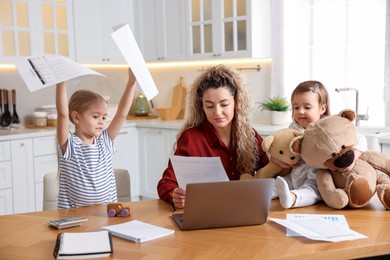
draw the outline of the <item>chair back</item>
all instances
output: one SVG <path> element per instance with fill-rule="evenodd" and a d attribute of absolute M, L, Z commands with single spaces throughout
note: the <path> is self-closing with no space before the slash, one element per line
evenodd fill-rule
<path fill-rule="evenodd" d="M 116 181 L 117 191 L 118 202 L 127 202 L 131 201 L 131 186 L 130 175 L 127 169 L 114 169 Z"/>
<path fill-rule="evenodd" d="M 51 172 L 44 175 L 43 182 L 43 210 L 50 210 L 57 209 L 59 186 L 57 175 L 57 172 Z M 130 175 L 127 169 L 114 169 L 115 176 L 116 182 L 118 202 L 127 202 L 131 201 L 131 188 Z"/>
<path fill-rule="evenodd" d="M 52 210 L 57 209 L 58 194 L 59 190 L 59 185 L 58 181 L 57 172 L 50 172 L 46 174 L 45 173 L 43 180 L 43 210 Z"/>

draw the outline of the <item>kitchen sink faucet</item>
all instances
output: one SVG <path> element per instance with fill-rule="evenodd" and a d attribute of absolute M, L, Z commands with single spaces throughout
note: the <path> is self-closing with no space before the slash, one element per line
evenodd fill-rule
<path fill-rule="evenodd" d="M 358 111 L 359 97 L 359 93 L 357 89 L 353 88 L 336 88 L 335 90 L 336 92 L 347 91 L 355 91 L 355 96 L 356 100 L 355 102 L 356 122 L 356 126 L 359 126 L 359 121 L 362 120 L 368 120 L 369 118 L 368 111 L 368 107 L 366 114 L 359 114 Z"/>

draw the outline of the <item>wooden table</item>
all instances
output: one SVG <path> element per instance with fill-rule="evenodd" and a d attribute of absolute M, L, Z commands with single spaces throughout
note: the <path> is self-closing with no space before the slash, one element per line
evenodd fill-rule
<path fill-rule="evenodd" d="M 0 216 L 0 259 L 53 259 L 52 255 L 57 234 L 61 232 L 46 225 L 49 220 L 73 216 L 80 217 L 86 217 L 90 220 L 81 226 L 64 230 L 70 232 L 97 231 L 103 226 L 120 223 L 135 219 L 167 228 L 177 230 L 172 235 L 141 244 L 136 244 L 124 239 L 113 237 L 114 252 L 109 259 L 329 259 L 347 259 L 390 254 L 390 212 L 385 210 L 377 200 L 373 199 L 369 205 L 362 209 L 333 210 L 322 204 L 304 208 L 285 210 L 280 207 L 278 200 L 272 201 L 269 217 L 280 218 L 285 218 L 287 213 L 344 214 L 349 224 L 350 228 L 367 236 L 369 238 L 336 243 L 315 241 L 304 238 L 286 237 L 285 228 L 269 220 L 263 225 L 191 231 L 180 231 L 170 216 L 172 212 L 170 205 L 160 200 L 152 200 L 129 203 L 131 210 L 131 216 L 127 218 L 107 218 L 105 206 L 97 206 L 75 209 L 57 210 Z"/>

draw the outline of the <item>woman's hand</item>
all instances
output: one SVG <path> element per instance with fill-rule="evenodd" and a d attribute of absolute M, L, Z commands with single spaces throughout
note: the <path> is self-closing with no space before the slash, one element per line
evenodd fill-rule
<path fill-rule="evenodd" d="M 180 188 L 175 188 L 173 191 L 172 197 L 172 201 L 176 209 L 180 209 L 184 208 L 185 200 L 185 190 L 184 190 Z"/>

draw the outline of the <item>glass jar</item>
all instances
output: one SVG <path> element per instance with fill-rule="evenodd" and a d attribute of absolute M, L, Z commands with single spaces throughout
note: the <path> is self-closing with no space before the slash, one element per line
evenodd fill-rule
<path fill-rule="evenodd" d="M 47 117 L 47 125 L 50 126 L 56 126 L 57 124 L 57 114 L 48 114 Z"/>
<path fill-rule="evenodd" d="M 34 126 L 38 127 L 47 126 L 47 112 L 39 111 L 35 111 L 33 115 L 33 120 Z"/>

